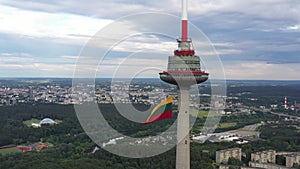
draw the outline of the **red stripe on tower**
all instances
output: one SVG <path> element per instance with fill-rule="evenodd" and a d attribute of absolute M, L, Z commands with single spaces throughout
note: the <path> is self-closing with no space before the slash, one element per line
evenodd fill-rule
<path fill-rule="evenodd" d="M 188 5 L 187 0 L 182 0 L 182 41 L 188 41 Z"/>
<path fill-rule="evenodd" d="M 182 20 L 182 41 L 187 41 L 188 39 L 188 21 L 186 20 Z"/>

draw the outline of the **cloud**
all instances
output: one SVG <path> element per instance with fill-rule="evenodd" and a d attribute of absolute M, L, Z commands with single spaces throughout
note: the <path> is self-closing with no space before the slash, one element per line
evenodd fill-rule
<path fill-rule="evenodd" d="M 23 63 L 21 64 L 26 63 L 30 63 L 34 62 L 34 58 L 29 54 L 25 53 L 0 53 L 0 65 L 1 63 L 4 64 L 8 64 Z"/>
<path fill-rule="evenodd" d="M 51 13 L 69 13 L 89 16 L 93 16 L 109 18 L 116 18 L 133 13 L 151 11 L 161 11 L 180 15 L 181 2 L 177 0 L 167 0 L 163 1 L 157 0 L 148 1 L 136 0 L 115 0 L 111 1 L 95 0 L 80 1 L 70 0 L 61 1 L 57 0 L 47 1 L 39 1 L 35 0 L 31 1 L 15 0 L 0 0 L 2 4 L 11 6 L 22 9 L 39 11 L 43 11 Z M 258 18 L 269 19 L 290 19 L 299 21 L 300 5 L 298 0 L 266 0 L 262 1 L 258 0 L 246 0 L 242 1 L 238 0 L 189 0 L 189 9 L 191 17 L 194 17 L 206 15 L 215 15 L 227 13 L 237 13 L 241 15 L 246 15 Z"/>
<path fill-rule="evenodd" d="M 16 75 L 28 73 L 29 76 L 60 76 L 64 75 L 71 76 L 75 64 L 82 47 L 97 31 L 120 17 L 138 12 L 145 12 L 154 11 L 171 13 L 180 16 L 180 1 L 174 0 L 158 1 L 124 0 L 102 1 L 97 0 L 79 1 L 69 0 L 61 1 L 55 0 L 51 1 L 39 0 L 26 1 L 20 0 L 0 0 L 0 24 L 5 26 L 0 26 L 0 62 L 3 71 L 1 76 L 10 75 Z M 296 0 L 248 0 L 244 1 L 236 0 L 189 0 L 190 20 L 210 38 L 225 65 L 230 78 L 261 78 L 265 77 L 286 78 L 279 71 L 277 76 L 271 76 L 268 70 L 259 67 L 259 66 L 277 70 L 289 65 L 289 78 L 299 79 L 295 72 L 299 71 L 297 67 L 300 62 L 299 58 L 300 51 L 299 47 L 300 37 L 299 25 L 300 21 L 300 2 Z M 140 65 L 123 65 L 129 70 L 142 69 L 138 66 L 151 60 L 156 62 L 172 54 L 177 45 L 174 40 L 153 35 L 149 36 L 138 36 L 124 41 L 113 48 L 105 62 L 106 69 L 110 70 L 126 57 L 135 52 L 144 56 L 131 62 L 138 61 Z M 209 57 L 212 53 L 206 53 L 204 48 L 195 52 L 204 57 Z M 120 32 L 142 25 L 131 25 L 127 28 L 120 27 Z M 165 29 L 170 29 L 171 24 L 166 23 L 159 26 Z M 143 22 L 153 22 L 154 27 L 157 20 L 147 20 Z M 251 69 L 247 64 L 253 64 Z M 18 73 L 17 69 L 24 71 Z M 179 25 L 175 28 L 180 30 Z M 258 71 L 251 71 L 252 68 Z"/>
<path fill-rule="evenodd" d="M 300 30 L 300 24 L 298 25 L 289 26 L 285 28 L 283 29 L 285 30 L 298 31 Z"/>
<path fill-rule="evenodd" d="M 227 79 L 234 79 L 255 80 L 292 80 L 299 79 L 300 63 L 287 64 L 281 65 L 283 64 L 268 64 L 265 62 L 260 62 L 254 61 L 248 62 L 244 62 L 236 61 L 238 62 L 225 63 L 223 61 L 224 67 L 224 68 Z"/>
<path fill-rule="evenodd" d="M 78 56 L 61 56 L 61 58 L 66 59 L 78 59 L 80 57 Z"/>
<path fill-rule="evenodd" d="M 72 77 L 75 66 L 74 64 L 58 64 L 52 63 L 54 64 L 36 63 L 29 62 L 25 63 L 0 63 L 0 77 Z"/>
<path fill-rule="evenodd" d="M 15 34 L 22 36 L 26 36 L 34 38 L 51 38 L 75 40 L 78 39 L 82 41 L 84 40 L 86 41 L 89 37 L 93 35 L 100 29 L 106 25 L 112 22 L 112 20 L 106 19 L 99 19 L 77 15 L 72 14 L 60 13 L 49 13 L 38 11 L 31 11 L 0 5 L 1 10 L 0 13 L 0 21 L 3 26 L 0 27 L 0 33 Z"/>
<path fill-rule="evenodd" d="M 258 0 L 247 0 L 243 1 L 235 0 L 204 0 L 198 1 L 194 0 L 189 2 L 194 4 L 189 7 L 193 15 L 204 15 L 208 14 L 213 15 L 218 15 L 228 13 L 235 13 L 241 15 L 245 15 L 250 16 L 257 19 L 258 18 L 268 20 L 283 20 L 281 19 L 290 20 L 299 20 L 300 9 L 300 5 L 299 1 L 295 0 L 266 0 L 262 1 Z"/>
<path fill-rule="evenodd" d="M 132 13 L 145 11 L 146 7 L 145 7 L 144 3 L 141 3 L 134 1 L 119 0 L 109 1 L 94 0 L 82 1 L 69 0 L 61 1 L 56 0 L 50 1 L 35 1 L 37 0 L 32 1 L 12 0 L 2 0 L 2 4 L 22 9 L 34 11 L 41 11 L 49 13 L 68 13 L 78 15 L 110 18 L 114 18 L 129 14 L 128 11 Z"/>

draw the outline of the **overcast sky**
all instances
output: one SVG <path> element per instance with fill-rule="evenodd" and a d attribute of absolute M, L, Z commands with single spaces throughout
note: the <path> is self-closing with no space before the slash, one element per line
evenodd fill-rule
<path fill-rule="evenodd" d="M 96 0 L 77 1 L 73 0 L 33 0 L 29 1 L 19 0 L 0 0 L 0 77 L 72 77 L 76 62 L 82 48 L 95 33 L 121 17 L 142 12 L 155 12 L 168 13 L 180 17 L 181 5 L 180 0 L 153 0 L 149 1 L 135 0 L 112 0 L 108 1 Z M 227 79 L 300 80 L 300 0 L 189 0 L 189 21 L 202 30 L 214 45 L 222 61 Z M 155 36 L 137 37 L 135 41 L 128 41 L 116 47 L 116 52 L 112 52 L 109 61 L 102 63 L 102 68 L 109 70 L 113 64 L 117 65 L 124 62 L 121 57 L 127 57 L 130 52 L 126 51 L 128 46 L 134 46 L 139 50 L 155 48 L 161 48 L 160 52 L 166 55 L 161 55 L 162 59 L 145 54 L 143 58 L 133 57 L 128 67 L 128 72 L 142 69 L 133 63 L 138 62 L 140 67 L 151 64 L 153 68 L 166 69 L 168 55 L 172 55 L 172 50 L 177 48 L 175 37 L 167 39 L 161 39 Z M 98 77 L 111 77 L 110 71 L 98 73 Z M 150 77 L 158 77 L 157 74 L 143 73 L 139 76 Z M 167 30 L 171 26 L 179 27 L 179 25 L 165 25 Z"/>

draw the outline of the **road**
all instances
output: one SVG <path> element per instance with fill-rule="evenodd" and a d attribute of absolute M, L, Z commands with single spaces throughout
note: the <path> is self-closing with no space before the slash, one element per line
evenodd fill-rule
<path fill-rule="evenodd" d="M 277 115 L 281 117 L 286 117 L 295 119 L 300 120 L 300 117 L 299 116 L 295 116 L 281 113 L 277 113 L 270 111 L 271 114 Z M 252 109 L 255 111 L 262 111 L 257 108 Z"/>
<path fill-rule="evenodd" d="M 300 117 L 286 114 L 281 113 L 269 112 L 272 114 L 277 115 L 281 117 L 286 117 L 295 119 L 300 120 Z"/>

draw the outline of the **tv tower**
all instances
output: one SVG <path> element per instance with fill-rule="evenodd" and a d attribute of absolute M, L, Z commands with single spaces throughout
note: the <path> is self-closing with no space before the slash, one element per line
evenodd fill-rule
<path fill-rule="evenodd" d="M 178 49 L 174 51 L 174 56 L 169 56 L 168 61 L 168 66 L 167 71 L 160 73 L 160 79 L 168 83 L 172 84 L 177 85 L 178 89 L 178 107 L 179 111 L 177 119 L 177 138 L 178 142 L 176 152 L 176 169 L 190 169 L 190 148 L 189 125 L 189 104 L 190 95 L 189 91 L 191 86 L 195 84 L 199 84 L 207 80 L 209 74 L 204 71 L 201 71 L 200 57 L 196 55 L 192 44 L 192 40 L 188 38 L 188 4 L 187 0 L 182 0 L 182 32 L 181 39 L 177 39 L 178 45 Z"/>

